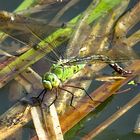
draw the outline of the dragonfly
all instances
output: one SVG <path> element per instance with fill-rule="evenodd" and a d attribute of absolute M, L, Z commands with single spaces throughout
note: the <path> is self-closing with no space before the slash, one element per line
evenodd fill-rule
<path fill-rule="evenodd" d="M 33 102 L 37 102 L 35 100 L 42 96 L 41 101 L 42 103 L 44 98 L 44 97 L 48 90 L 52 90 L 56 93 L 55 95 L 55 99 L 48 105 L 51 106 L 57 99 L 60 91 L 58 90 L 63 90 L 71 94 L 70 106 L 74 107 L 73 106 L 73 102 L 74 96 L 73 92 L 70 91 L 64 88 L 63 89 L 63 84 L 75 74 L 77 73 L 87 65 L 87 63 L 91 62 L 92 61 L 102 61 L 108 63 L 108 65 L 114 69 L 117 73 L 125 77 L 125 76 L 133 74 L 132 73 L 132 72 L 128 70 L 124 70 L 120 65 L 110 58 L 108 56 L 100 54 L 95 54 L 95 55 L 80 57 L 78 59 L 77 55 L 76 57 L 71 57 L 68 59 L 59 59 L 59 61 L 55 64 L 53 64 L 49 71 L 44 74 L 42 78 L 42 83 L 44 87 L 44 88 L 37 97 L 33 98 L 35 97 L 32 98 Z M 92 98 L 85 89 L 86 88 L 78 87 L 80 86 L 70 85 L 64 84 L 64 87 L 67 87 L 76 88 L 84 91 L 89 98 L 93 101 L 100 102 L 93 99 Z M 71 40 L 69 44 L 72 44 L 72 42 L 74 39 Z M 83 29 L 82 27 L 80 30 Z M 73 44 L 74 46 L 76 45 L 74 44 Z M 118 80 L 120 78 L 119 76 Z"/>
<path fill-rule="evenodd" d="M 93 61 L 101 61 L 106 63 L 110 66 L 118 73 L 123 76 L 128 76 L 126 75 L 132 74 L 132 72 L 128 70 L 125 70 L 117 63 L 108 56 L 103 54 L 93 54 L 89 56 L 85 56 L 79 57 L 78 55 L 72 56 L 71 55 L 73 52 L 71 51 L 69 52 L 71 53 L 67 55 L 68 59 L 61 59 L 55 64 L 53 64 L 48 73 L 47 71 L 42 77 L 42 83 L 44 87 L 44 89 L 39 93 L 40 94 L 36 97 L 31 98 L 36 100 L 37 98 L 37 103 L 39 101 L 43 102 L 44 97 L 48 90 L 49 91 L 55 90 L 56 95 L 55 98 L 50 105 L 51 105 L 57 100 L 59 92 L 61 92 L 58 90 L 63 90 L 71 94 L 71 97 L 70 106 L 73 106 L 73 102 L 74 96 L 73 92 L 70 91 L 64 88 L 63 87 L 63 83 L 64 85 L 64 87 L 69 87 L 79 89 L 85 92 L 86 94 L 91 100 L 95 101 L 97 100 L 92 99 L 92 98 L 88 93 L 85 88 L 74 85 L 69 85 L 65 84 L 64 83 L 74 75 L 76 74 L 83 69 L 84 69 L 87 64 Z M 74 46 L 78 46 L 76 42 L 71 46 L 68 45 L 68 52 L 72 47 L 72 49 L 74 52 Z M 84 48 L 79 45 L 77 50 L 84 50 L 82 49 Z M 84 42 L 84 39 L 81 40 L 77 40 L 77 42 Z M 83 27 L 80 27 L 80 32 L 84 31 L 83 30 Z M 72 39 L 69 44 L 73 44 L 72 43 L 74 39 Z M 35 29 L 33 29 L 30 30 L 30 33 L 34 33 L 31 31 Z M 38 100 L 41 96 L 42 96 L 41 100 Z M 85 27 L 88 25 L 82 25 Z M 79 36 L 79 39 L 81 39 L 81 36 Z M 76 36 L 76 32 L 75 35 L 73 36 Z M 44 51 L 42 50 L 41 50 L 42 52 Z M 91 47 L 90 50 L 92 49 Z M 38 38 L 40 38 L 39 36 Z M 117 61 L 119 61 L 118 59 Z"/>

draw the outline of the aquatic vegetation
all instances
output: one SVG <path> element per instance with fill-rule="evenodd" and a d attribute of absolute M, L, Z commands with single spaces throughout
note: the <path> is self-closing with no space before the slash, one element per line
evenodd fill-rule
<path fill-rule="evenodd" d="M 40 96 L 41 98 L 41 103 L 45 103 L 49 112 L 51 112 L 51 108 L 55 107 L 52 105 L 54 102 L 58 113 L 63 113 L 60 117 L 60 123 L 63 134 L 76 124 L 90 112 L 110 96 L 122 86 L 136 76 L 139 72 L 139 63 L 139 58 L 130 47 L 134 46 L 139 40 L 139 30 L 128 37 L 126 35 L 129 30 L 139 21 L 138 4 L 130 11 L 123 14 L 129 2 L 130 1 L 121 1 L 117 0 L 113 2 L 104 0 L 102 1 L 95 1 L 91 2 L 88 8 L 65 24 L 62 23 L 57 25 L 52 24 L 53 22 L 46 21 L 41 19 L 31 18 L 21 15 L 17 15 L 13 13 L 2 12 L 0 17 L 1 31 L 5 32 L 12 38 L 24 45 L 22 52 L 19 48 L 16 52 L 16 56 L 9 56 L 5 62 L 1 64 L 0 79 L 0 86 L 3 87 L 14 78 L 21 84 L 23 85 L 28 93 L 36 93 L 27 100 L 27 98 L 22 99 L 4 114 L 1 117 L 0 137 L 4 138 L 9 135 L 28 122 L 31 118 L 29 114 L 31 108 L 33 120 L 36 112 L 30 104 L 31 101 L 33 106 L 37 103 L 37 109 L 40 104 Z M 54 63 L 51 67 L 49 71 L 45 71 L 42 82 L 38 74 L 28 67 L 37 62 L 39 59 L 44 58 L 48 60 L 51 58 L 46 58 L 46 54 L 50 53 L 51 51 L 59 61 Z M 109 81 L 102 85 L 90 94 L 87 91 L 90 84 L 94 77 L 100 77 L 100 79 Z M 106 65 L 111 66 L 116 71 L 115 75 L 111 73 L 111 81 L 107 79 L 107 77 L 101 76 L 99 71 Z M 62 57 L 60 58 L 55 51 L 58 46 L 69 40 L 65 54 L 65 59 Z M 126 69 L 124 69 L 117 63 L 125 63 L 128 61 L 130 66 Z M 46 125 L 50 114 L 43 109 L 43 116 L 47 116 Z M 48 28 L 55 29 L 50 32 L 47 32 Z M 75 109 L 71 108 L 69 105 L 73 106 Z M 129 15 L 135 15 L 133 18 Z M 44 127 L 53 127 L 47 125 Z M 125 19 L 129 18 L 129 22 Z M 54 62 L 52 59 L 50 63 Z M 32 87 L 29 89 L 29 85 Z M 4 130 L 6 134 L 5 136 Z"/>

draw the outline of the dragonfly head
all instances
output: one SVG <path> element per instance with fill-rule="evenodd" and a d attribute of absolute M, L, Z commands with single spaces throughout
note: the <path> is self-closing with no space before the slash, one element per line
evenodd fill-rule
<path fill-rule="evenodd" d="M 56 88 L 60 85 L 60 81 L 57 76 L 53 73 L 46 72 L 48 73 L 45 73 L 42 79 L 42 81 L 44 88 L 51 90 L 52 88 Z"/>

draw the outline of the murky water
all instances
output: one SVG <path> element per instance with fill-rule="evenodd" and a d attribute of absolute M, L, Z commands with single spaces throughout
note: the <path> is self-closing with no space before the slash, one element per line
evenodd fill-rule
<path fill-rule="evenodd" d="M 65 138 L 67 140 L 72 140 L 70 139 L 76 140 L 80 140 L 82 136 L 86 134 L 91 130 L 97 126 L 102 122 L 108 118 L 112 114 L 134 97 L 139 91 L 140 93 L 140 86 L 133 86 L 131 91 L 130 91 L 126 93 L 119 94 L 114 96 L 109 99 L 93 112 L 92 112 L 81 121 L 73 128 L 68 132 L 66 133 Z M 133 131 L 137 117 L 140 113 L 140 108 L 139 110 L 140 103 L 139 103 L 131 109 L 124 115 L 116 121 L 111 125 L 104 131 L 93 140 L 138 140 L 140 139 L 140 135 L 136 134 L 133 133 Z M 15 95 L 9 95 L 9 91 L 11 90 L 11 85 L 15 82 L 14 80 L 1 89 L 0 100 L 1 104 L 0 108 L 0 112 L 1 114 L 5 112 L 9 107 L 15 103 L 17 99 L 22 98 L 20 97 L 25 96 L 25 92 L 23 92 L 17 96 L 13 97 Z M 4 1 L 0 0 L 1 4 L 0 5 L 0 9 L 2 10 L 6 10 L 11 11 L 21 2 L 18 0 L 13 0 L 11 5 L 8 0 Z M 29 133 L 34 134 L 32 123 L 30 123 L 25 126 L 23 130 L 21 130 L 18 139 L 21 139 L 21 135 L 25 136 L 24 137 L 23 140 L 29 139 L 30 135 Z M 130 5 L 131 7 L 136 1 L 132 0 L 132 1 Z M 128 87 L 128 86 L 123 87 L 123 89 L 129 88 Z M 87 1 L 84 3 L 89 3 L 89 0 Z M 11 99 L 11 96 L 13 100 L 8 100 Z M 10 7 L 13 5 L 15 7 Z"/>

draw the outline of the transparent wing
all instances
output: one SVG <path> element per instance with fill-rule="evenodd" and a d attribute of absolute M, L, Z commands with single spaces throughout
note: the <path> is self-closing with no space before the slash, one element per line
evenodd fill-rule
<path fill-rule="evenodd" d="M 11 14 L 13 13 L 2 12 L 1 15 L 2 20 L 1 21 L 1 28 L 6 32 L 13 38 L 14 38 L 14 41 L 10 42 L 8 41 L 10 40 L 6 39 L 6 43 L 5 41 L 1 46 L 1 48 L 8 52 L 9 49 L 10 51 L 11 49 L 10 53 L 15 54 L 16 51 L 19 50 L 21 43 L 20 45 L 15 43 L 15 40 L 19 40 L 25 44 L 26 46 L 26 43 L 29 47 L 35 44 L 36 45 L 38 41 L 40 41 L 37 37 L 38 36 L 38 37 L 42 39 L 41 35 L 44 34 L 47 34 L 45 27 L 46 22 L 42 21 L 42 19 L 40 19 L 30 18 L 19 15 Z M 13 66 L 17 68 L 12 68 L 8 66 L 7 67 L 10 74 L 5 75 L 5 76 L 13 74 L 17 72 L 17 73 L 19 72 L 18 65 L 17 63 Z M 49 30 L 53 29 L 50 25 L 49 27 Z M 44 51 L 42 50 L 38 53 L 44 53 Z M 40 36 L 38 33 L 42 32 Z M 28 58 L 27 63 L 30 61 Z M 9 46 L 9 47 L 7 50 L 7 46 Z M 35 36 L 36 33 L 38 35 L 36 36 Z M 4 74 L 1 71 L 2 75 Z M 77 15 L 77 13 L 73 15 Z M 27 35 L 29 32 L 29 36 Z M 54 50 L 52 49 L 48 48 L 51 50 Z M 72 17 L 68 18 L 71 19 Z M 32 32 L 33 30 L 34 34 Z M 28 49 L 29 48 L 25 49 L 28 50 Z M 20 60 L 22 61 L 21 58 Z M 41 29 L 40 27 L 41 25 Z M 25 29 L 25 33 L 24 31 Z M 42 31 L 43 29 L 43 33 Z M 33 60 L 32 58 L 31 60 Z M 34 26 L 35 25 L 37 26 Z M 43 36 L 44 38 L 44 35 Z M 25 62 L 26 64 L 26 61 Z"/>
<path fill-rule="evenodd" d="M 0 11 L 0 30 L 4 32 L 10 36 L 10 40 L 9 38 L 5 39 L 9 41 L 8 46 L 5 42 L 1 45 L 1 49 L 5 49 L 7 46 L 7 50 L 12 50 L 13 48 L 13 52 L 23 46 L 23 44 L 26 51 L 28 47 L 31 47 L 37 44 L 39 41 L 32 33 L 29 29 L 30 29 L 42 39 L 50 34 L 58 28 L 60 28 L 63 21 L 61 23 L 49 24 L 49 23 L 59 10 L 65 6 L 68 2 L 69 1 L 65 1 L 60 3 L 56 1 L 46 1 L 45 3 L 41 3 L 41 2 L 36 6 L 32 8 L 26 9 L 28 10 L 18 12 L 18 14 L 11 13 L 4 11 Z M 22 49 L 22 53 L 24 51 L 23 47 Z M 17 47 L 12 47 L 15 46 Z M 11 41 L 11 45 L 10 43 Z"/>
<path fill-rule="evenodd" d="M 89 15 L 88 11 L 84 13 L 78 18 L 80 18 L 78 23 L 75 28 L 75 31 L 74 31 L 72 36 L 69 42 L 67 48 L 68 46 L 66 53 L 66 55 L 68 58 L 72 56 L 75 57 L 73 56 L 77 56 L 77 54 L 78 54 L 82 44 L 88 35 L 90 30 L 90 27 L 87 22 L 87 17 L 88 19 Z"/>
<path fill-rule="evenodd" d="M 100 18 L 97 19 L 93 24 L 92 29 L 90 29 L 90 34 L 89 32 L 86 34 L 83 29 L 86 24 L 86 22 L 81 23 L 78 25 L 73 38 L 71 40 L 66 51 L 67 57 L 89 57 L 95 54 L 101 54 L 107 56 L 115 62 L 124 62 L 129 61 L 135 59 L 139 59 L 139 57 L 135 55 L 135 53 L 132 49 L 122 44 L 124 43 L 118 43 L 122 45 L 120 47 L 116 41 L 114 32 L 115 26 L 115 24 L 121 13 L 120 11 L 121 11 L 125 10 L 120 6 L 114 10 L 114 9 L 106 15 L 104 15 Z M 106 61 L 100 59 L 95 61 L 91 62 L 85 68 L 72 78 L 68 83 L 77 87 L 82 87 L 86 89 L 88 89 L 89 86 L 92 80 L 90 79 L 86 80 L 82 80 L 84 76 L 85 77 L 94 77 L 101 69 L 105 67 L 105 65 Z M 76 96 L 83 96 L 84 91 L 80 89 L 75 89 L 73 88 L 69 90 Z M 123 79 L 124 77 L 115 75 L 114 79 L 113 78 L 113 76 L 110 77 L 111 81 L 119 79 Z M 58 109 L 61 113 L 61 110 L 62 104 L 60 103 L 56 105 L 58 105 Z M 107 76 L 103 78 L 99 77 L 98 79 L 105 80 L 106 78 L 108 82 L 108 80 Z M 66 98 L 65 91 L 64 93 L 64 97 L 61 98 Z M 100 63 L 96 63 L 99 62 L 105 62 L 104 64 Z M 78 80 L 74 77 L 77 76 L 79 80 Z M 85 38 L 81 36 L 84 34 Z M 70 94 L 69 96 L 69 100 L 71 98 Z M 65 104 L 64 101 L 63 104 Z M 82 22 L 82 18 L 81 21 Z"/>
<path fill-rule="evenodd" d="M 31 28 L 35 33 L 37 33 L 40 38 L 43 38 L 48 35 L 55 30 L 56 30 L 57 27 L 50 25 L 49 26 L 47 21 L 33 18 L 25 17 L 20 15 L 16 15 L 11 13 L 3 12 L 1 12 L 0 15 L 0 29 L 7 34 L 13 39 L 16 41 L 25 45 L 34 46 L 32 45 L 38 44 L 36 43 L 40 41 L 31 33 L 29 29 Z"/>
<path fill-rule="evenodd" d="M 38 40 L 34 34 L 37 34 L 38 37 L 42 39 L 44 38 L 50 34 L 58 28 L 60 28 L 62 24 L 66 21 L 66 22 L 71 19 L 67 19 L 65 21 L 62 17 L 60 22 L 58 21 L 59 19 L 55 23 L 51 21 L 56 14 L 59 14 L 59 10 L 64 8 L 63 7 L 70 1 L 68 0 L 60 3 L 56 2 L 54 2 L 49 5 L 48 4 L 44 5 L 44 4 L 39 6 L 40 8 L 40 10 L 35 12 L 35 11 L 36 7 L 38 9 L 38 6 L 33 8 L 35 9 L 31 9 L 26 10 L 29 12 L 28 14 L 31 17 L 24 16 L 20 14 L 28 15 L 21 11 L 18 15 L 4 11 L 0 12 L 0 29 L 11 37 L 12 39 L 10 47 L 7 46 L 9 45 L 2 44 L 1 47 L 2 49 L 6 48 L 2 46 L 5 46 L 9 49 L 7 50 L 11 50 L 13 49 L 13 53 L 14 52 L 16 48 L 19 48 L 23 45 L 19 45 L 19 43 L 22 44 L 26 45 L 26 47 L 24 50 L 22 47 L 21 51 L 27 50 L 27 46 L 30 47 L 36 45 L 41 40 Z M 74 6 L 74 10 L 78 12 L 79 8 L 77 9 L 76 10 Z M 34 33 L 33 35 L 31 31 L 35 32 Z M 17 46 L 15 47 L 13 48 L 13 46 Z M 68 8 L 67 10 L 70 8 L 66 7 Z M 31 12 L 33 10 L 33 13 Z M 18 45 L 15 44 L 17 43 Z M 54 12 L 53 10 L 54 8 Z M 13 40 L 14 38 L 14 42 Z M 17 42 L 18 40 L 18 44 Z"/>
<path fill-rule="evenodd" d="M 80 82 L 84 75 L 87 75 L 86 71 L 84 69 L 77 74 L 75 75 L 70 79 L 68 80 L 73 80 L 65 83 L 67 83 L 68 87 L 67 86 L 66 88 L 64 83 L 64 88 L 68 89 L 69 93 L 68 92 L 62 91 L 60 92 L 62 93 L 59 97 L 58 101 L 56 101 L 57 111 L 60 113 L 64 113 L 65 107 L 71 103 L 69 102 L 72 102 L 72 94 L 74 95 L 76 97 L 79 97 L 78 100 L 83 96 L 84 92 L 85 91 L 79 88 L 87 88 L 91 81 L 91 80 L 82 81 Z M 87 23 L 87 19 L 90 13 L 89 11 L 92 9 L 88 8 L 90 9 L 88 10 L 82 14 L 79 20 L 79 23 L 76 25 L 75 30 L 67 46 L 67 49 L 65 54 L 66 58 L 68 58 L 70 59 L 78 56 L 81 46 L 85 40 L 88 35 L 90 31 L 90 27 Z M 80 80 L 72 82 L 74 80 L 71 79 L 75 78 L 75 80 L 78 76 Z M 73 106 L 77 101 L 77 99 L 75 98 L 73 100 Z M 69 87 L 69 85 L 75 87 L 73 88 Z"/>

